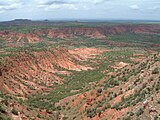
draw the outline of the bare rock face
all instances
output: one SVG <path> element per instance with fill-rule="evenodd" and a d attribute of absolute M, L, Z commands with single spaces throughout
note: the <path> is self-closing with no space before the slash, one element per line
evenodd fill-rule
<path fill-rule="evenodd" d="M 39 36 L 33 33 L 23 34 L 24 33 L 19 33 L 12 31 L 1 31 L 0 34 L 0 38 L 4 40 L 9 43 L 17 43 L 21 42 L 25 44 L 26 43 L 28 43 L 41 42 L 42 40 Z"/>
<path fill-rule="evenodd" d="M 84 36 L 94 38 L 98 38 L 102 39 L 107 38 L 108 35 L 113 34 L 126 33 L 124 32 L 140 33 L 153 34 L 160 33 L 160 25 L 123 25 L 118 25 L 116 26 L 107 26 L 92 28 L 65 28 L 55 29 L 39 30 L 35 30 L 30 33 L 25 34 L 12 31 L 0 31 L 0 38 L 1 38 L 9 42 L 10 43 L 17 42 L 15 43 L 21 42 L 25 44 L 26 43 L 30 43 L 39 42 L 43 41 L 43 36 L 47 36 L 49 38 L 59 38 L 63 39 L 67 38 L 71 38 L 80 36 Z"/>

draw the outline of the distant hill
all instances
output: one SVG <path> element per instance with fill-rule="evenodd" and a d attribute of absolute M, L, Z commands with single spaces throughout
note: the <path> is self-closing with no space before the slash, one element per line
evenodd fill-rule
<path fill-rule="evenodd" d="M 51 21 L 47 20 L 42 21 L 44 20 L 40 21 L 37 21 L 39 20 L 35 21 L 28 19 L 16 19 L 14 20 L 1 22 L 0 21 L 0 25 L 9 26 L 7 25 L 15 26 L 28 25 L 43 25 L 44 24 L 45 25 L 49 23 Z"/>
<path fill-rule="evenodd" d="M 64 23 L 68 24 L 68 23 L 73 25 L 74 24 L 78 24 L 83 25 L 81 24 L 85 25 L 83 24 L 91 25 L 95 25 L 100 23 L 104 25 L 121 24 L 159 24 L 160 22 L 160 21 L 156 20 L 50 20 L 46 19 L 42 20 L 38 20 L 22 19 L 15 19 L 10 21 L 6 21 L 0 22 L 1 27 L 2 26 L 9 26 L 7 25 L 14 26 L 29 25 L 35 25 L 33 26 L 37 25 L 35 26 L 40 25 L 51 25 L 55 24 L 54 25 L 58 23 L 58 24 L 62 24 L 63 25 Z"/>

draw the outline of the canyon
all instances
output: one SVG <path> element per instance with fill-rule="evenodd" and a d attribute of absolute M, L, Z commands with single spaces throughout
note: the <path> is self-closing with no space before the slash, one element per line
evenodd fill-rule
<path fill-rule="evenodd" d="M 109 25 L 111 24 L 102 25 L 98 23 L 95 25 L 80 23 L 70 26 L 69 23 L 63 23 L 62 26 L 58 24 L 57 26 L 44 27 L 44 25 L 36 25 L 38 24 L 27 26 L 12 24 L 10 30 L 5 28 L 0 30 L 0 85 L 0 119 L 5 120 L 16 120 L 20 119 L 25 120 L 91 120 L 134 120 L 136 119 L 149 120 L 153 118 L 158 120 L 160 113 L 160 85 L 160 53 L 159 55 L 160 47 L 160 24 L 117 24 Z M 81 24 L 84 26 L 79 26 Z"/>

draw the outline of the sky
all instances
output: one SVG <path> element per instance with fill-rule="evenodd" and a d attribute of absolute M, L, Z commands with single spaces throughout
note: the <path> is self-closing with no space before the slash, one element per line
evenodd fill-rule
<path fill-rule="evenodd" d="M 23 19 L 42 20 L 46 19 L 51 20 L 76 19 L 74 20 L 84 19 L 111 20 L 117 20 L 121 19 L 125 20 L 160 20 L 160 0 L 0 0 L 0 21 L 6 21 L 16 19 Z"/>

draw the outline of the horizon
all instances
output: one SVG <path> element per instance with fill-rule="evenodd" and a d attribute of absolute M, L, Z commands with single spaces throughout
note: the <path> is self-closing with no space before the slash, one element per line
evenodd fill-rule
<path fill-rule="evenodd" d="M 23 18 L 25 19 L 21 18 L 15 18 L 17 19 L 13 19 L 2 21 L 0 20 L 1 23 L 6 22 L 21 21 L 25 20 L 28 21 L 32 21 L 34 22 L 39 21 L 44 22 L 42 21 L 54 22 L 58 22 L 56 21 L 60 22 L 62 21 L 63 22 L 160 22 L 160 20 L 156 20 L 146 19 L 76 19 L 72 18 L 68 19 L 31 19 Z"/>

